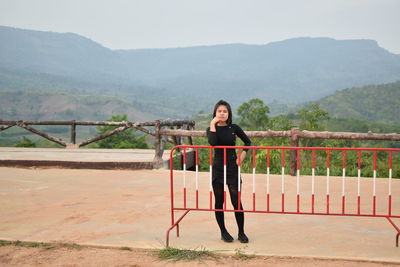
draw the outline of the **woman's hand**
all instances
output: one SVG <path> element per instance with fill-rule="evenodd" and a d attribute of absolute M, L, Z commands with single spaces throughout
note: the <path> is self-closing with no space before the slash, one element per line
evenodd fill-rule
<path fill-rule="evenodd" d="M 243 150 L 240 155 L 237 159 L 236 162 L 238 166 L 242 163 L 246 156 L 246 151 Z"/>
<path fill-rule="evenodd" d="M 211 124 L 215 126 L 219 121 L 220 123 L 220 119 L 216 117 L 214 117 L 210 123 Z"/>
<path fill-rule="evenodd" d="M 215 127 L 218 122 L 220 122 L 220 119 L 216 117 L 215 117 L 211 120 L 210 125 L 210 131 L 212 132 L 216 132 L 216 127 Z"/>

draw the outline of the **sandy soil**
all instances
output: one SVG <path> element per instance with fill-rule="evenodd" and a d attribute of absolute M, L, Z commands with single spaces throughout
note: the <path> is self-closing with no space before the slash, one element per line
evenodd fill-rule
<path fill-rule="evenodd" d="M 218 259 L 208 259 L 201 261 L 197 260 L 189 262 L 187 261 L 180 261 L 176 262 L 161 260 L 158 258 L 157 251 L 138 249 L 127 250 L 108 248 L 100 248 L 86 247 L 70 248 L 59 246 L 50 249 L 40 248 L 31 248 L 9 245 L 0 247 L 0 265 L 3 266 L 136 266 L 196 266 L 281 266 L 285 267 L 294 266 L 345 266 L 343 267 L 358 266 L 368 267 L 377 266 L 400 266 L 400 264 L 373 262 L 336 260 L 308 258 L 282 257 L 273 257 L 259 256 L 244 260 L 239 258 L 235 255 L 218 255 Z"/>
<path fill-rule="evenodd" d="M 2 252 L 0 265 L 40 265 L 42 259 L 48 260 L 41 265 L 86 266 L 90 263 L 106 266 L 125 266 L 137 264 L 143 266 L 157 266 L 167 264 L 152 256 L 146 263 L 146 254 L 135 254 L 138 249 L 155 249 L 164 247 L 166 233 L 171 221 L 170 215 L 169 174 L 168 170 L 76 170 L 0 168 L 0 240 L 21 240 L 25 241 L 74 243 L 86 246 L 130 247 L 135 248 L 135 253 L 128 253 L 126 262 L 122 261 L 127 251 L 113 250 L 96 250 L 86 249 L 76 250 L 54 249 L 42 251 L 41 249 L 9 248 L 9 252 Z M 263 214 L 247 213 L 246 218 L 246 231 L 251 241 L 246 245 L 246 253 L 261 255 L 259 259 L 277 260 L 281 256 L 289 265 L 291 257 L 304 258 L 321 258 L 395 262 L 400 263 L 400 250 L 394 246 L 395 230 L 384 218 L 367 218 L 328 216 Z M 178 239 L 174 230 L 169 238 L 171 246 L 189 249 L 203 247 L 208 250 L 234 254 L 237 249 L 243 249 L 244 245 L 236 241 L 228 244 L 221 241 L 213 213 L 192 211 L 185 217 L 180 226 L 181 235 Z M 331 177 L 331 212 L 340 211 L 342 177 Z M 387 179 L 377 179 L 377 212 L 384 214 L 387 210 Z M 271 179 L 271 210 L 280 210 L 281 176 L 275 174 Z M 199 173 L 199 207 L 209 206 L 208 189 L 209 173 Z M 287 176 L 285 180 L 287 199 L 285 206 L 289 211 L 295 209 L 296 178 Z M 362 213 L 371 211 L 371 179 L 363 179 L 361 187 L 362 192 L 361 209 Z M 348 177 L 345 185 L 349 192 L 345 210 L 356 212 L 356 179 Z M 316 177 L 316 211 L 325 210 L 325 177 Z M 243 202 L 245 207 L 252 207 L 252 178 L 251 174 L 243 174 Z M 302 211 L 309 211 L 310 201 L 311 178 L 305 175 L 302 179 Z M 256 182 L 257 187 L 256 210 L 265 209 L 264 188 L 265 176 L 259 175 Z M 195 206 L 195 173 L 187 173 L 188 207 Z M 182 206 L 182 172 L 175 171 L 175 207 Z M 236 236 L 234 214 L 226 213 L 227 228 Z M 393 197 L 393 214 L 400 214 L 400 197 Z M 400 196 L 400 179 L 393 180 L 393 196 Z M 315 261 L 291 264 L 295 266 L 309 264 L 315 267 Z M 266 265 L 256 261 L 253 266 Z M 176 219 L 183 213 L 175 212 Z M 217 265 L 213 260 L 207 265 Z M 109 265 L 108 258 L 115 259 Z M 340 266 L 336 261 L 328 261 Z M 347 266 L 355 266 L 353 261 Z M 221 261 L 227 264 L 228 258 Z M 56 262 L 64 258 L 64 262 Z"/>

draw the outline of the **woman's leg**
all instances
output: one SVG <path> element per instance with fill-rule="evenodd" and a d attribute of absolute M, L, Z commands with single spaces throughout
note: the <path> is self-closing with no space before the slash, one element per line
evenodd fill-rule
<path fill-rule="evenodd" d="M 235 216 L 238 227 L 238 237 L 239 241 L 243 243 L 247 243 L 248 239 L 244 232 L 244 213 L 242 212 L 235 212 Z M 238 208 L 238 189 L 237 185 L 228 185 L 231 201 L 234 209 L 237 210 Z M 240 201 L 240 205 L 239 210 L 243 210 L 243 208 L 241 200 Z"/>
<path fill-rule="evenodd" d="M 232 242 L 233 240 L 232 236 L 230 235 L 226 229 L 224 221 L 224 212 L 220 211 L 216 211 L 215 214 L 216 220 L 220 229 L 222 239 L 226 242 Z M 213 188 L 215 200 L 215 209 L 223 209 L 224 199 L 224 185 L 219 183 L 213 183 Z"/>
<path fill-rule="evenodd" d="M 229 190 L 230 194 L 231 201 L 234 209 L 237 210 L 238 208 L 238 190 L 237 185 L 228 185 Z M 242 212 L 235 212 L 235 217 L 237 222 L 238 228 L 239 233 L 244 233 L 244 213 Z M 239 210 L 243 210 L 243 207 L 241 201 Z"/>

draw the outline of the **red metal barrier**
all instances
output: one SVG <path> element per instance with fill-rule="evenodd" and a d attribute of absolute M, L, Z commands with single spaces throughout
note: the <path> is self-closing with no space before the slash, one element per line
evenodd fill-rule
<path fill-rule="evenodd" d="M 180 145 L 173 148 L 170 153 L 170 183 L 171 205 L 171 227 L 167 230 L 166 237 L 166 245 L 169 246 L 169 233 L 176 225 L 177 229 L 177 236 L 179 236 L 179 224 L 184 217 L 191 211 L 216 211 L 262 213 L 314 215 L 337 216 L 349 216 L 372 217 L 386 218 L 397 232 L 396 237 L 396 246 L 398 247 L 400 232 L 399 227 L 393 222 L 392 218 L 400 218 L 400 204 L 393 209 L 392 194 L 392 180 L 393 152 L 400 152 L 400 149 L 366 148 L 333 148 L 311 147 L 268 147 L 254 146 L 250 147 L 240 146 L 206 146 Z M 252 192 L 251 209 L 240 210 L 239 206 L 232 209 L 227 209 L 226 205 L 226 149 L 237 149 L 240 156 L 240 150 L 245 148 L 252 150 Z M 223 209 L 213 209 L 212 174 L 212 166 L 213 160 L 212 149 L 224 149 L 224 204 Z M 289 196 L 285 196 L 285 150 L 296 150 L 297 160 L 295 206 L 295 210 L 292 211 L 285 209 L 285 199 Z M 369 212 L 361 212 L 361 188 L 362 152 L 369 152 L 373 153 L 372 199 L 371 207 Z M 315 182 L 316 177 L 315 173 L 316 165 L 316 151 L 326 151 L 326 199 L 323 205 L 325 211 L 316 211 Z M 351 151 L 357 152 L 357 199 L 356 210 L 351 211 L 346 205 L 348 201 L 346 197 L 346 192 L 353 193 L 346 189 L 346 176 L 347 153 Z M 387 189 L 387 196 L 382 195 L 378 196 L 380 200 L 387 198 L 387 210 L 378 212 L 377 207 L 377 197 L 376 193 L 377 179 L 377 152 L 384 152 L 388 154 Z M 209 202 L 205 207 L 200 207 L 199 202 L 199 149 L 209 149 Z M 281 150 L 280 197 L 280 209 L 271 209 L 271 203 L 272 200 L 270 179 L 271 157 L 271 150 Z M 331 167 L 332 151 L 342 151 L 342 165 L 341 194 L 340 203 L 334 203 L 331 197 L 331 178 L 330 171 Z M 174 184 L 173 153 L 176 148 L 183 148 L 183 198 L 181 206 L 175 206 L 174 197 Z M 195 182 L 195 202 L 192 207 L 187 202 L 188 197 L 186 185 L 186 149 L 190 148 L 195 150 L 196 163 Z M 300 189 L 301 181 L 300 177 L 301 165 L 301 151 L 311 151 L 311 185 L 310 196 L 305 194 L 301 194 Z M 256 202 L 256 178 L 262 178 L 266 175 L 266 201 L 265 206 L 261 209 L 257 209 Z M 266 174 L 255 174 L 257 162 L 256 157 L 257 150 L 266 150 Z M 240 205 L 242 195 L 240 181 L 238 183 L 238 205 Z M 175 211 L 185 211 L 176 222 L 174 217 Z M 310 197 L 310 202 L 310 206 L 301 205 L 305 197 Z M 340 205 L 341 209 L 340 212 L 332 212 L 333 204 Z M 238 179 L 240 179 L 241 168 L 241 164 L 238 165 Z"/>

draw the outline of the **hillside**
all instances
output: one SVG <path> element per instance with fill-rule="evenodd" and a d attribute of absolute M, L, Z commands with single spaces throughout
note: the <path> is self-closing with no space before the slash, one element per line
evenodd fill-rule
<path fill-rule="evenodd" d="M 112 115 L 127 114 L 130 121 L 147 121 L 159 118 L 140 111 L 131 104 L 117 97 L 112 97 L 89 95 L 70 95 L 58 93 L 19 91 L 9 91 L 11 92 L 0 91 L 0 119 L 7 120 L 74 120 L 97 120 L 102 121 L 110 118 Z"/>
<path fill-rule="evenodd" d="M 351 88 L 339 91 L 329 96 L 325 97 L 320 100 L 315 102 L 328 112 L 332 117 L 341 118 L 352 118 L 370 121 L 395 124 L 400 125 L 400 120 L 399 116 L 400 112 L 400 81 L 397 82 L 378 85 L 373 85 Z"/>
<path fill-rule="evenodd" d="M 252 98 L 258 97 L 266 103 L 274 101 L 281 103 L 296 103 L 318 99 L 341 89 L 368 84 L 375 84 L 392 82 L 400 79 L 400 55 L 393 54 L 378 46 L 375 40 L 336 40 L 328 38 L 298 38 L 261 45 L 252 45 L 234 44 L 166 49 L 111 50 L 87 38 L 71 33 L 59 33 L 25 30 L 0 26 L 0 73 L 12 72 L 27 75 L 48 75 L 62 79 L 94 84 L 101 88 L 106 88 L 121 96 L 132 94 L 130 88 L 143 88 L 142 93 L 151 87 L 155 92 L 150 94 L 156 103 L 168 101 L 168 105 L 175 105 L 178 114 L 194 114 L 201 110 L 207 109 L 221 98 L 225 98 L 235 106 Z M 3 90 L 20 90 L 13 85 L 13 80 L 3 81 Z M 92 87 L 92 94 L 100 94 Z M 165 99 L 165 90 L 171 98 Z M 54 87 L 59 87 L 56 81 Z"/>
<path fill-rule="evenodd" d="M 117 98 L 122 99 L 134 109 L 146 114 L 146 117 L 169 118 L 185 118 L 203 109 L 210 109 L 209 100 L 205 97 L 197 97 L 195 105 L 187 101 L 191 96 L 188 94 L 182 94 L 176 95 L 169 90 L 140 85 L 112 85 L 95 82 L 90 82 L 48 74 L 43 74 L 15 71 L 0 71 L 0 118 L 7 119 L 10 113 L 6 111 L 6 107 L 13 103 L 20 110 L 20 114 L 25 114 L 34 115 L 27 111 L 25 106 L 20 106 L 17 98 L 12 98 L 18 102 L 12 103 L 6 103 L 6 97 L 2 95 L 17 91 L 21 93 L 28 92 L 31 94 L 39 93 L 41 95 L 69 95 L 70 104 L 74 105 L 74 99 L 80 98 L 83 95 L 88 97 L 93 95 L 95 99 L 100 95 L 104 99 L 110 98 L 110 102 Z M 90 116 L 97 113 L 90 112 L 85 114 L 86 119 L 94 120 L 98 118 Z M 45 118 L 54 116 L 51 114 L 44 113 L 36 115 Z M 58 116 L 65 117 L 62 113 Z M 80 116 L 77 112 L 73 114 Z"/>

